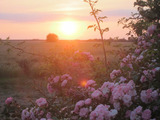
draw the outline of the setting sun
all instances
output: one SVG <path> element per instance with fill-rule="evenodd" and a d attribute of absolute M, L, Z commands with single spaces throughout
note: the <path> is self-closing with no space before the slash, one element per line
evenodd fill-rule
<path fill-rule="evenodd" d="M 76 33 L 77 27 L 76 23 L 72 21 L 66 21 L 61 23 L 61 27 L 60 28 L 63 34 L 70 35 L 74 35 L 72 34 Z"/>

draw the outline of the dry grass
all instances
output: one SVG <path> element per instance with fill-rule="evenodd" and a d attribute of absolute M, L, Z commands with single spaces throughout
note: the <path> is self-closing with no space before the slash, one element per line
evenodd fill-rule
<path fill-rule="evenodd" d="M 39 67 L 44 61 L 39 57 L 26 54 L 22 54 L 17 50 L 12 49 L 10 52 L 7 52 L 8 48 L 8 46 L 0 45 L 0 92 L 1 90 L 0 95 L 1 96 L 0 103 L 4 103 L 4 101 L 7 97 L 11 96 L 16 98 L 20 98 L 21 100 L 20 102 L 27 99 L 27 96 L 36 97 L 37 93 L 33 93 L 33 89 L 31 85 L 33 85 L 33 79 L 36 79 L 34 75 L 35 74 L 37 74 L 40 68 Z M 43 41 L 25 41 L 25 43 L 21 45 L 18 45 L 19 41 L 12 41 L 11 44 L 23 49 L 28 52 L 44 55 L 57 55 L 63 51 L 76 50 L 91 52 L 95 57 L 100 57 L 98 58 L 103 59 L 103 54 L 101 46 L 101 42 L 71 41 L 59 41 L 55 43 Z M 124 49 L 128 50 L 134 44 L 130 42 L 112 42 L 110 45 L 106 45 L 107 57 L 107 58 L 109 62 L 118 61 L 118 55 L 117 57 L 116 51 L 121 50 L 119 49 Z M 28 77 L 24 72 L 23 68 L 24 63 L 28 68 L 32 75 Z M 39 77 L 38 80 L 42 80 Z"/>

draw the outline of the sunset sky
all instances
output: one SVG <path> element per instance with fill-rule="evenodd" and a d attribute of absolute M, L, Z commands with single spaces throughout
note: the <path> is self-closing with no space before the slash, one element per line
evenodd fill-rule
<path fill-rule="evenodd" d="M 0 0 L 0 38 L 4 39 L 10 36 L 11 39 L 45 39 L 48 33 L 54 33 L 58 35 L 60 39 L 88 39 L 99 38 L 99 33 L 92 30 L 87 30 L 87 26 L 92 24 L 95 22 L 92 16 L 89 15 L 90 9 L 89 5 L 81 0 Z M 106 15 L 108 18 L 103 26 L 104 27 L 108 26 L 111 30 L 105 34 L 105 38 L 120 36 L 118 37 L 122 38 L 128 36 L 125 36 L 126 30 L 123 30 L 121 25 L 118 25 L 117 22 L 120 18 L 130 16 L 132 12 L 136 12 L 136 8 L 132 7 L 135 0 L 99 0 L 99 1 L 96 7 L 103 11 L 100 15 Z M 70 25 L 73 33 L 68 33 L 66 28 Z"/>

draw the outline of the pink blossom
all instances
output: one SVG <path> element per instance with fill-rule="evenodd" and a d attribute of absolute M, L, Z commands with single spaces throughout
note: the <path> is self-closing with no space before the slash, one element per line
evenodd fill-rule
<path fill-rule="evenodd" d="M 21 115 L 21 119 L 24 120 L 31 118 L 30 117 L 30 113 L 28 112 L 28 108 L 27 108 L 23 110 Z"/>
<path fill-rule="evenodd" d="M 114 79 L 119 75 L 121 74 L 121 71 L 119 70 L 113 70 L 110 74 L 110 78 L 113 79 Z"/>
<path fill-rule="evenodd" d="M 143 107 L 139 106 L 134 110 L 137 114 L 141 114 L 142 112 L 142 108 Z"/>
<path fill-rule="evenodd" d="M 88 56 L 90 61 L 94 61 L 94 59 L 93 55 L 90 55 Z"/>
<path fill-rule="evenodd" d="M 111 109 L 110 111 L 110 115 L 113 119 L 118 113 L 119 112 L 115 109 Z"/>
<path fill-rule="evenodd" d="M 97 83 L 93 80 L 88 80 L 86 84 L 86 87 L 93 86 L 97 85 L 95 84 Z"/>
<path fill-rule="evenodd" d="M 78 50 L 74 52 L 74 54 L 78 54 L 79 52 L 79 50 Z"/>
<path fill-rule="evenodd" d="M 42 110 L 39 112 L 39 116 L 43 116 L 44 115 L 44 111 Z"/>
<path fill-rule="evenodd" d="M 84 100 L 81 100 L 76 103 L 76 107 L 80 108 L 81 107 L 85 104 Z"/>
<path fill-rule="evenodd" d="M 136 120 L 136 116 L 137 118 L 136 113 L 137 112 L 132 111 L 130 115 L 130 120 Z"/>
<path fill-rule="evenodd" d="M 160 38 L 160 34 L 158 34 L 159 39 Z"/>
<path fill-rule="evenodd" d="M 118 102 L 114 102 L 113 105 L 116 110 L 120 110 L 120 103 Z"/>
<path fill-rule="evenodd" d="M 88 108 L 81 108 L 79 114 L 79 116 L 83 117 L 87 117 L 87 115 L 89 112 Z"/>
<path fill-rule="evenodd" d="M 154 100 L 158 98 L 158 91 L 156 90 L 154 90 L 151 94 L 152 99 Z"/>
<path fill-rule="evenodd" d="M 66 85 L 68 81 L 66 80 L 64 80 L 61 84 L 62 87 L 66 86 Z"/>
<path fill-rule="evenodd" d="M 141 50 L 142 49 L 136 49 L 135 52 L 136 54 L 140 54 Z"/>
<path fill-rule="evenodd" d="M 145 76 L 143 75 L 142 74 L 140 81 L 143 83 L 147 81 Z"/>
<path fill-rule="evenodd" d="M 56 76 L 53 80 L 54 83 L 57 83 L 59 81 L 60 77 L 61 76 Z"/>
<path fill-rule="evenodd" d="M 129 95 L 124 95 L 123 100 L 124 104 L 128 106 L 129 104 L 130 102 L 131 104 L 131 96 Z"/>
<path fill-rule="evenodd" d="M 103 105 L 101 104 L 97 106 L 94 111 L 91 112 L 90 116 L 90 120 L 110 120 L 111 118 L 112 117 L 116 117 L 114 116 L 118 113 L 117 112 L 116 110 L 110 111 L 108 110 L 110 106 L 106 105 Z"/>
<path fill-rule="evenodd" d="M 125 63 L 121 62 L 120 66 L 122 69 L 125 65 Z"/>
<path fill-rule="evenodd" d="M 131 110 L 127 110 L 125 116 L 125 118 L 129 118 L 131 114 Z"/>
<path fill-rule="evenodd" d="M 69 74 L 65 74 L 61 76 L 61 79 L 64 80 L 72 80 L 72 78 Z"/>
<path fill-rule="evenodd" d="M 132 64 L 127 64 L 127 65 L 130 69 L 134 69 L 133 68 Z"/>
<path fill-rule="evenodd" d="M 122 76 L 121 75 L 119 83 L 120 82 L 125 82 L 127 79 Z"/>
<path fill-rule="evenodd" d="M 85 100 L 85 104 L 88 105 L 90 105 L 92 101 L 89 97 L 88 99 Z"/>
<path fill-rule="evenodd" d="M 103 93 L 98 90 L 96 90 L 91 94 L 92 98 L 99 99 L 102 94 Z"/>
<path fill-rule="evenodd" d="M 40 98 L 36 100 L 37 105 L 40 107 L 47 106 L 48 104 L 45 98 Z"/>
<path fill-rule="evenodd" d="M 147 109 L 143 111 L 142 116 L 143 120 L 150 120 L 151 116 L 151 111 L 148 109 Z"/>
<path fill-rule="evenodd" d="M 47 85 L 47 89 L 49 93 L 53 93 L 54 91 L 54 90 L 51 84 L 49 82 Z"/>
<path fill-rule="evenodd" d="M 46 116 L 47 119 L 50 119 L 51 117 L 51 113 L 49 111 Z"/>
<path fill-rule="evenodd" d="M 11 97 L 10 97 L 6 99 L 5 102 L 7 105 L 11 104 L 13 102 L 13 98 Z"/>
<path fill-rule="evenodd" d="M 152 25 L 148 27 L 147 31 L 149 35 L 154 33 L 154 32 L 157 28 L 157 26 L 156 25 Z"/>

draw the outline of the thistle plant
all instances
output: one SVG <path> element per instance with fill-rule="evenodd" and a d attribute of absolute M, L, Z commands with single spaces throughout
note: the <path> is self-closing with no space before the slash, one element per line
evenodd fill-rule
<path fill-rule="evenodd" d="M 95 20 L 96 20 L 96 24 L 90 25 L 88 26 L 88 30 L 90 28 L 94 28 L 94 31 L 98 30 L 99 31 L 102 43 L 104 56 L 105 67 L 107 68 L 107 60 L 105 46 L 104 37 L 103 37 L 105 32 L 108 32 L 109 30 L 109 28 L 108 27 L 104 28 L 101 27 L 101 22 L 102 24 L 105 18 L 106 20 L 107 16 L 98 16 L 99 13 L 102 12 L 100 9 L 95 8 L 95 4 L 99 1 L 97 0 L 84 0 L 84 2 L 86 2 L 90 5 L 91 9 L 90 15 L 94 16 Z"/>

